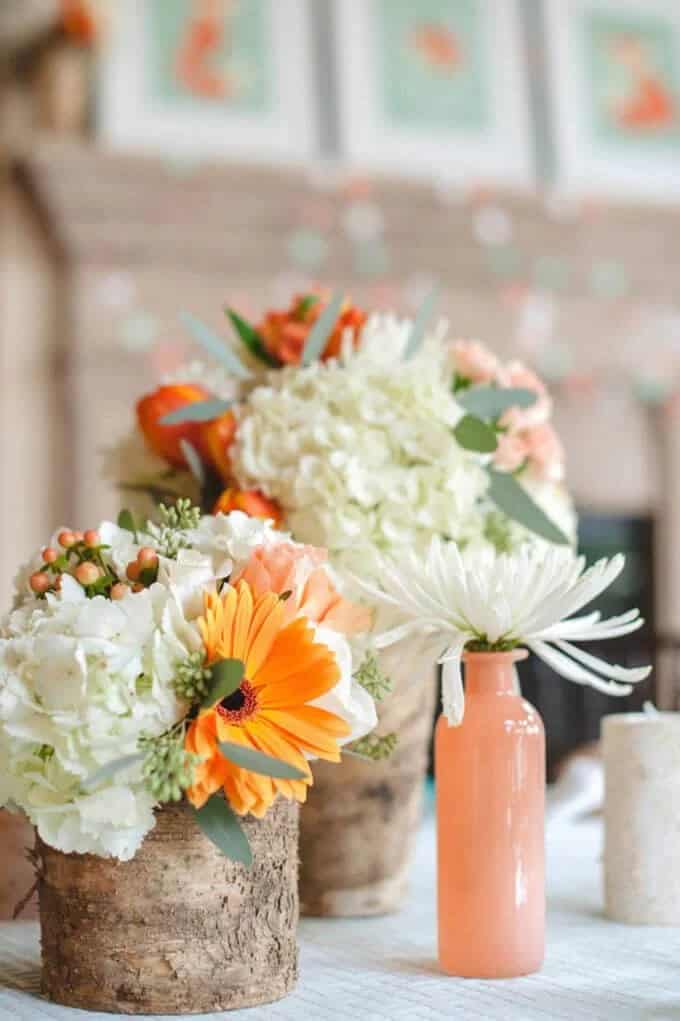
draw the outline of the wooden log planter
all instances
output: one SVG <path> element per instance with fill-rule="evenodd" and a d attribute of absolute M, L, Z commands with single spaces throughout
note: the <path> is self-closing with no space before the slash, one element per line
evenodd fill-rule
<path fill-rule="evenodd" d="M 125 1014 L 185 1014 L 227 1010 L 267 1003 L 284 997 L 293 987 L 297 979 L 298 861 L 298 807 L 280 798 L 261 821 L 248 816 L 243 822 L 254 857 L 250 868 L 227 860 L 197 826 L 191 808 L 184 803 L 159 810 L 156 825 L 133 860 L 123 863 L 90 855 L 63 854 L 38 841 L 43 993 L 54 1002 L 74 1007 Z"/>
<path fill-rule="evenodd" d="M 435 668 L 430 669 L 430 679 L 417 683 L 410 674 L 396 679 L 395 690 L 379 705 L 380 732 L 397 732 L 399 744 L 391 757 L 383 762 L 367 762 L 347 756 L 339 766 L 320 762 L 314 764 L 314 784 L 300 813 L 300 902 L 303 916 L 373 916 L 399 911 L 408 889 L 408 877 L 422 806 L 422 797 L 429 756 L 436 691 Z"/>

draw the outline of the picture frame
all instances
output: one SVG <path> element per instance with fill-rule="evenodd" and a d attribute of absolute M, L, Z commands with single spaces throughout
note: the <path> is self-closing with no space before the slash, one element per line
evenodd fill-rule
<path fill-rule="evenodd" d="M 98 135 L 105 144 L 116 149 L 152 151 L 187 158 L 221 157 L 298 163 L 317 155 L 319 115 L 315 105 L 314 53 L 308 0 L 192 0 L 118 0 L 111 15 L 108 38 L 103 48 L 97 107 Z"/>
<path fill-rule="evenodd" d="M 530 189 L 535 183 L 527 68 L 519 4 L 512 0 L 422 0 L 335 0 L 334 8 L 339 117 L 342 156 L 351 166 L 428 178 L 435 176 L 467 185 L 472 183 L 497 184 L 521 190 Z"/>
<path fill-rule="evenodd" d="M 554 184 L 557 190 L 574 197 L 590 195 L 664 202 L 680 197 L 680 5 L 674 0 L 545 0 L 550 109 L 554 152 Z"/>

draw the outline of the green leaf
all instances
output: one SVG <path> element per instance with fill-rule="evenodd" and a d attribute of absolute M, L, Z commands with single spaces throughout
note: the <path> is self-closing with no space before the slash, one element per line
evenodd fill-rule
<path fill-rule="evenodd" d="M 194 316 L 185 312 L 180 315 L 180 320 L 190 333 L 196 342 L 215 358 L 232 374 L 239 378 L 247 378 L 249 374 L 248 370 L 228 344 L 224 341 L 205 324 Z"/>
<path fill-rule="evenodd" d="M 202 422 L 210 421 L 219 417 L 232 406 L 233 402 L 216 398 L 194 402 L 177 409 L 160 419 L 160 425 L 174 425 L 189 421 Z"/>
<path fill-rule="evenodd" d="M 490 467 L 487 469 L 491 482 L 488 495 L 495 505 L 509 517 L 541 537 L 557 545 L 569 545 L 569 540 L 557 525 L 549 518 L 512 474 L 498 471 Z"/>
<path fill-rule="evenodd" d="M 309 366 L 320 357 L 326 346 L 327 342 L 340 314 L 344 298 L 341 292 L 336 292 L 329 303 L 312 328 L 306 340 L 302 356 L 302 366 Z"/>
<path fill-rule="evenodd" d="M 219 748 L 223 755 L 236 765 L 255 773 L 277 778 L 297 780 L 306 778 L 308 774 L 297 768 L 281 760 L 258 751 L 232 742 L 219 742 Z"/>
<path fill-rule="evenodd" d="M 197 822 L 205 834 L 225 856 L 232 860 L 248 866 L 252 865 L 252 853 L 246 836 L 233 810 L 221 795 L 214 794 L 205 804 L 202 808 L 195 810 Z"/>
<path fill-rule="evenodd" d="M 210 667 L 211 676 L 209 688 L 201 704 L 202 708 L 209 708 L 231 695 L 239 688 L 245 672 L 245 665 L 241 660 L 231 658 L 218 661 Z"/>
<path fill-rule="evenodd" d="M 273 357 L 267 349 L 262 337 L 258 334 L 255 328 L 231 309 L 227 308 L 226 313 L 237 335 L 246 348 L 257 358 L 271 367 L 280 367 L 277 359 Z"/>
<path fill-rule="evenodd" d="M 298 304 L 296 314 L 299 318 L 303 319 L 307 314 L 320 300 L 319 296 L 315 294 L 310 294 L 303 297 Z"/>
<path fill-rule="evenodd" d="M 81 785 L 84 790 L 90 790 L 98 786 L 99 784 L 112 778 L 118 773 L 144 760 L 145 755 L 141 753 L 134 753 L 115 759 L 101 767 L 88 777 L 82 781 Z"/>
<path fill-rule="evenodd" d="M 483 453 L 491 453 L 495 451 L 498 444 L 497 435 L 494 429 L 481 419 L 467 413 L 458 423 L 454 431 L 455 438 L 460 446 L 467 450 Z"/>
<path fill-rule="evenodd" d="M 192 444 L 182 437 L 179 444 L 188 466 L 194 477 L 202 488 L 205 483 L 205 470 L 202 459 Z"/>
<path fill-rule="evenodd" d="M 409 360 L 416 352 L 419 349 L 432 316 L 439 297 L 439 287 L 435 286 L 429 294 L 424 299 L 417 313 L 404 354 L 404 359 Z"/>
<path fill-rule="evenodd" d="M 493 386 L 482 385 L 468 388 L 457 396 L 458 403 L 468 412 L 481 418 L 495 420 L 510 408 L 517 407 L 525 409 L 536 403 L 538 396 L 535 391 L 522 388 L 501 388 Z"/>
<path fill-rule="evenodd" d="M 119 528 L 126 530 L 132 533 L 136 539 L 137 529 L 133 514 L 129 509 L 122 509 L 119 514 L 117 520 L 117 524 Z"/>

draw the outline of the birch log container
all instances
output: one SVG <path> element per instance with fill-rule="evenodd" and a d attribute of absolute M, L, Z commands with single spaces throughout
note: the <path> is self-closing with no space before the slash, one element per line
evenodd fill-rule
<path fill-rule="evenodd" d="M 64 854 L 38 842 L 43 991 L 52 1001 L 74 1007 L 125 1014 L 191 1014 L 247 1007 L 280 999 L 292 989 L 297 977 L 297 929 L 298 806 L 280 798 L 260 821 L 248 815 L 243 822 L 254 858 L 250 868 L 227 860 L 199 828 L 187 803 L 159 810 L 156 825 L 132 861 L 122 862 L 88 855 Z"/>
<path fill-rule="evenodd" d="M 656 714 L 627 713 L 608 716 L 603 720 L 602 729 L 605 776 L 605 912 L 611 920 L 636 925 L 680 925 L 680 713 L 663 712 Z"/>

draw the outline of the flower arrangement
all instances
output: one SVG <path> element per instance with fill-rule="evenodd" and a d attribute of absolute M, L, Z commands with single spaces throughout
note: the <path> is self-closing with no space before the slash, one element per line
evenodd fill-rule
<path fill-rule="evenodd" d="M 460 665 L 463 650 L 479 652 L 508 652 L 524 644 L 563 677 L 611 695 L 629 695 L 632 685 L 648 678 L 652 667 L 626 668 L 612 665 L 580 649 L 574 642 L 620 637 L 638 630 L 644 623 L 637 609 L 604 621 L 598 611 L 579 617 L 572 616 L 600 595 L 620 574 L 626 561 L 621 554 L 585 569 L 585 561 L 568 549 L 526 547 L 513 554 L 496 554 L 488 550 L 471 553 L 461 552 L 455 544 L 433 539 L 425 558 L 413 553 L 404 559 L 382 558 L 379 587 L 357 578 L 357 583 L 384 612 L 375 641 L 380 646 L 389 646 L 412 634 L 423 636 L 442 654 L 444 711 L 450 723 L 457 725 L 463 720 L 464 702 Z"/>
<path fill-rule="evenodd" d="M 299 544 L 267 523 L 238 511 L 206 517 L 183 499 L 160 509 L 159 521 L 137 524 L 129 511 L 84 533 L 63 528 L 17 578 L 15 606 L 0 628 L 0 803 L 24 811 L 44 842 L 57 850 L 131 859 L 155 823 L 154 808 L 187 798 L 204 830 L 231 859 L 248 863 L 251 856 L 238 818 L 247 814 L 261 818 L 278 796 L 303 803 L 312 780 L 312 760 L 339 761 L 342 749 L 375 756 L 392 748 L 393 738 L 369 738 L 376 723 L 369 611 L 348 601 L 340 592 L 324 549 Z"/>
<path fill-rule="evenodd" d="M 541 380 L 519 363 L 501 364 L 489 350 L 474 342 L 447 342 L 444 325 L 427 332 L 431 302 L 426 303 L 414 322 L 365 313 L 337 295 L 330 299 L 317 292 L 297 296 L 288 309 L 269 312 L 254 326 L 230 309 L 227 314 L 241 345 L 240 353 L 192 316 L 184 319 L 194 338 L 220 365 L 213 371 L 195 363 L 142 399 L 137 406 L 138 433 L 120 449 L 114 473 L 127 489 L 167 498 L 180 493 L 200 498 L 205 512 L 237 510 L 287 526 L 297 540 L 327 547 L 339 569 L 374 574 L 376 553 L 426 549 L 433 535 L 452 540 L 469 549 L 489 547 L 508 552 L 527 542 L 571 543 L 575 532 L 574 512 L 563 484 L 564 454 L 550 421 L 551 401 Z M 147 452 L 139 451 L 142 436 Z"/>

